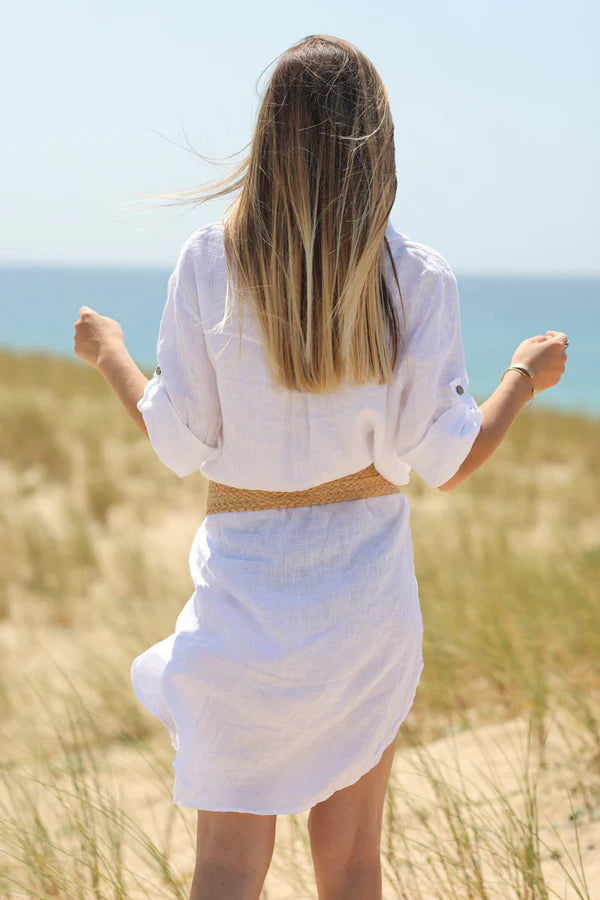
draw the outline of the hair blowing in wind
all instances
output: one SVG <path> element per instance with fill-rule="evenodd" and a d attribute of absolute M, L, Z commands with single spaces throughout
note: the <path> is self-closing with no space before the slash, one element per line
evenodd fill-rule
<path fill-rule="evenodd" d="M 240 190 L 224 218 L 224 236 L 230 284 L 241 303 L 249 299 L 258 316 L 266 354 L 276 383 L 294 390 L 329 393 L 346 381 L 356 384 L 389 382 L 398 358 L 401 336 L 391 283 L 395 284 L 401 305 L 400 288 L 385 232 L 396 191 L 394 129 L 385 86 L 371 62 L 351 43 L 326 35 L 311 35 L 289 48 L 278 59 L 264 93 L 248 155 L 229 176 L 207 187 L 168 195 L 185 203 L 197 203 Z M 228 290 L 225 319 L 231 311 L 231 294 Z"/>

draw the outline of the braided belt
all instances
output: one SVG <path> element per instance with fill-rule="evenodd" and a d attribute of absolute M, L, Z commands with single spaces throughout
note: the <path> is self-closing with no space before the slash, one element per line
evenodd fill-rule
<path fill-rule="evenodd" d="M 284 507 L 297 507 L 339 502 L 401 492 L 401 488 L 386 479 L 371 465 L 357 472 L 304 490 L 279 492 L 250 489 L 241 489 L 209 480 L 208 487 L 206 514 L 270 509 Z"/>

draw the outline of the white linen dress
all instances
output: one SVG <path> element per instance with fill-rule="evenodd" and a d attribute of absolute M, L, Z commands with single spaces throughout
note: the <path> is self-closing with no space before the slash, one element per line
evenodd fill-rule
<path fill-rule="evenodd" d="M 411 708 L 423 667 L 423 626 L 414 567 L 407 496 L 399 494 L 306 507 L 210 514 L 199 526 L 188 556 L 194 590 L 177 618 L 174 633 L 139 655 L 132 663 L 131 678 L 138 699 L 167 726 L 176 752 L 173 802 L 197 809 L 273 814 L 300 813 L 354 782 L 377 763 Z M 468 390 L 460 327 L 457 283 L 448 264 L 437 252 L 396 232 L 389 222 L 386 231 L 399 277 L 406 322 L 390 275 L 405 339 L 391 384 L 345 385 L 330 396 L 290 391 L 273 384 L 256 324 L 245 306 L 241 345 L 235 318 L 223 324 L 227 283 L 222 222 L 200 227 L 185 243 L 171 278 L 157 345 L 157 368 L 138 404 L 158 458 L 181 478 L 198 470 L 207 478 L 242 488 L 283 491 L 305 489 L 373 465 L 385 478 L 398 485 L 407 484 L 411 467 L 433 488 L 449 480 L 466 457 L 479 431 L 482 414 Z"/>

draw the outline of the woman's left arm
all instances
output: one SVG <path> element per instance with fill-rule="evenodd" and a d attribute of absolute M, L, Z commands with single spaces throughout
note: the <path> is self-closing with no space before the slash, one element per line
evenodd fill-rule
<path fill-rule="evenodd" d="M 134 362 L 126 348 L 122 328 L 116 320 L 103 316 L 86 306 L 81 306 L 79 312 L 79 319 L 75 324 L 74 351 L 84 362 L 99 371 L 113 390 L 136 425 L 147 435 L 146 425 L 137 404 L 142 397 L 148 380 Z"/>

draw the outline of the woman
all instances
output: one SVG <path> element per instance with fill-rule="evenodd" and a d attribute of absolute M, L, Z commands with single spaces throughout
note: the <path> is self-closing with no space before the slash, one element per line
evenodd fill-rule
<path fill-rule="evenodd" d="M 422 670 L 422 621 L 414 572 L 408 501 L 401 489 L 413 467 L 427 484 L 449 492 L 491 456 L 526 401 L 557 383 L 565 366 L 566 335 L 552 330 L 522 341 L 492 396 L 478 407 L 467 389 L 455 277 L 441 255 L 395 231 L 389 218 L 396 191 L 393 127 L 385 88 L 369 60 L 347 41 L 313 34 L 281 55 L 265 93 L 247 161 L 212 190 L 183 196 L 185 203 L 239 191 L 224 220 L 201 227 L 185 244 L 171 279 L 159 333 L 156 372 L 148 382 L 127 353 L 119 324 L 83 306 L 75 330 L 75 353 L 102 373 L 163 462 L 181 477 L 198 470 L 209 480 L 209 507 L 189 553 L 194 592 L 178 617 L 174 633 L 140 655 L 131 667 L 137 697 L 168 727 L 176 750 L 174 802 L 198 809 L 198 844 L 191 900 L 258 898 L 271 860 L 277 815 L 309 809 L 309 832 L 319 899 L 381 897 L 380 841 L 383 809 L 398 728 L 410 710 Z"/>

